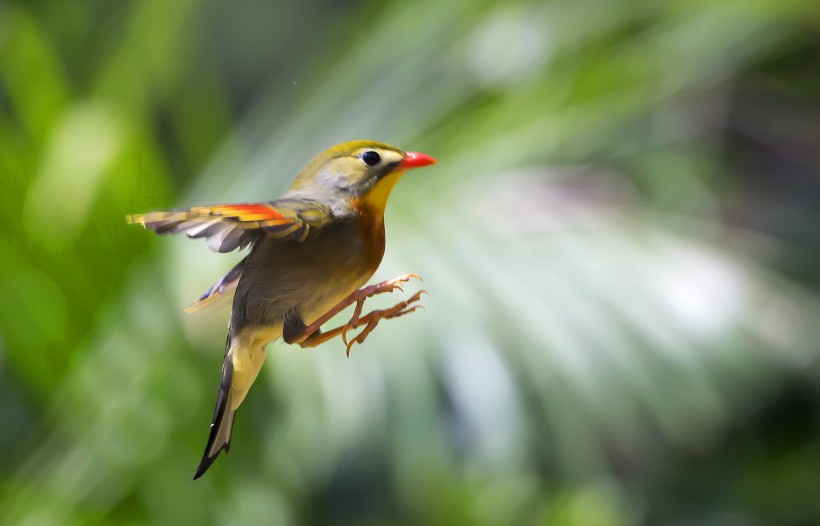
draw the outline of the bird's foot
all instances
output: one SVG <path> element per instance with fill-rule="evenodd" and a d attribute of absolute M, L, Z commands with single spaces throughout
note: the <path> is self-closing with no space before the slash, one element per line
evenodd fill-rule
<path fill-rule="evenodd" d="M 397 290 L 403 291 L 403 283 L 409 282 L 413 278 L 423 281 L 420 276 L 414 273 L 409 273 L 376 284 L 365 287 L 353 293 L 357 301 L 357 308 L 362 304 L 365 299 L 382 293 L 388 293 Z"/>
<path fill-rule="evenodd" d="M 382 293 L 392 292 L 396 290 L 403 290 L 403 284 L 415 278 L 421 280 L 417 274 L 405 274 L 395 278 L 362 288 L 352 293 L 310 325 L 306 327 L 300 320 L 292 326 L 286 323 L 283 332 L 283 337 L 286 342 L 297 344 L 304 348 L 317 346 L 341 334 L 343 340 L 347 347 L 346 352 L 348 356 L 353 343 L 362 343 L 375 328 L 380 320 L 397 317 L 413 311 L 421 306 L 412 304 L 418 301 L 425 290 L 420 291 L 407 300 L 400 303 L 389 309 L 375 310 L 362 317 L 362 310 L 366 299 Z M 327 331 L 322 331 L 321 326 L 344 309 L 355 303 L 354 313 L 346 324 Z M 347 330 L 356 329 L 363 326 L 363 330 L 349 342 L 346 337 Z"/>
<path fill-rule="evenodd" d="M 369 296 L 365 296 L 357 302 L 356 309 L 352 318 L 342 329 L 341 336 L 346 346 L 346 354 L 348 357 L 352 346 L 356 343 L 362 344 L 367 337 L 376 327 L 381 320 L 399 317 L 424 307 L 422 305 L 412 305 L 420 300 L 422 294 L 427 294 L 427 290 L 421 290 L 409 298 L 387 309 L 374 310 L 364 316 L 360 316 L 364 300 Z M 419 277 L 414 274 L 410 274 L 377 284 L 372 287 L 395 287 L 388 289 L 380 290 L 369 295 L 373 295 L 382 292 L 392 291 L 396 289 L 402 290 L 400 283 L 408 281 L 412 277 Z M 346 331 L 364 326 L 361 332 L 348 342 Z M 364 293 L 371 286 L 359 291 Z"/>

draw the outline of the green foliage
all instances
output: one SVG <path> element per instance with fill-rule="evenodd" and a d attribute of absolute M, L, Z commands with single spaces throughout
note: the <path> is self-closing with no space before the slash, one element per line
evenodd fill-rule
<path fill-rule="evenodd" d="M 794 524 L 820 521 L 813 489 L 820 487 L 817 390 L 818 262 L 818 110 L 816 5 L 808 0 L 461 2 L 236 3 L 136 1 L 0 5 L 0 288 L 6 300 L 0 305 L 0 515 L 6 524 L 222 523 L 627 525 L 632 524 Z M 156 239 L 124 221 L 125 214 L 169 207 L 278 197 L 308 158 L 333 143 L 362 137 L 435 155 L 441 163 L 400 182 L 387 209 L 388 250 L 377 279 L 415 271 L 424 277 L 426 311 L 384 324 L 346 360 L 341 341 L 308 351 L 271 344 L 265 372 L 238 414 L 232 450 L 199 481 L 190 481 L 204 445 L 218 378 L 227 311 L 188 317 L 181 310 L 237 260 L 185 239 Z"/>

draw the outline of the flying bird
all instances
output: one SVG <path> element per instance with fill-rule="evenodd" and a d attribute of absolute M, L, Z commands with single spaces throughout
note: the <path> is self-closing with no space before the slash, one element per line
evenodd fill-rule
<path fill-rule="evenodd" d="M 422 290 L 394 306 L 361 315 L 366 298 L 402 288 L 402 284 L 418 275 L 408 274 L 361 289 L 380 265 L 385 249 L 384 211 L 390 193 L 404 171 L 436 163 L 432 157 L 373 141 L 353 141 L 336 145 L 318 155 L 300 172 L 283 198 L 272 201 L 195 207 L 183 210 L 153 212 L 128 216 L 128 223 L 138 223 L 160 235 L 184 233 L 191 238 L 204 238 L 213 251 L 224 252 L 250 247 L 249 253 L 187 309 L 193 312 L 234 293 L 224 358 L 215 411 L 205 451 L 193 479 L 201 477 L 223 450 L 229 451 L 234 416 L 264 363 L 266 344 L 281 337 L 285 342 L 311 348 L 340 335 L 345 342 L 347 354 L 354 343 L 362 343 L 381 320 L 401 316 L 417 309 Z M 344 325 L 323 331 L 320 327 L 345 308 L 355 304 L 352 318 Z M 347 331 L 360 328 L 360 332 L 348 342 Z"/>

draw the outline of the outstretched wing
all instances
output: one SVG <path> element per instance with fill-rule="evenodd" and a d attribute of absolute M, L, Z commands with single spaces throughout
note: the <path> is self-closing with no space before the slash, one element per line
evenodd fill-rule
<path fill-rule="evenodd" d="M 190 238 L 206 238 L 210 248 L 217 252 L 227 252 L 244 247 L 264 235 L 275 238 L 305 240 L 312 228 L 320 228 L 331 222 L 333 218 L 330 208 L 320 202 L 297 199 L 282 199 L 271 202 L 194 207 L 187 210 L 163 211 L 127 216 L 128 223 L 138 223 L 160 235 L 185 232 Z"/>

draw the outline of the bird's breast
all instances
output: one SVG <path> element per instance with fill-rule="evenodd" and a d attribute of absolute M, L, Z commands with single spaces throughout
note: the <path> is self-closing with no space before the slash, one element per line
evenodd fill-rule
<path fill-rule="evenodd" d="M 351 293 L 366 283 L 377 269 L 382 259 L 385 247 L 384 226 L 380 215 L 356 213 L 351 217 L 312 233 L 302 242 L 293 241 L 285 242 L 264 238 L 255 246 L 249 258 L 236 292 L 231 324 L 233 332 L 250 330 L 255 332 L 281 326 L 282 319 L 288 312 L 297 311 L 306 324 L 310 324 Z"/>
<path fill-rule="evenodd" d="M 333 253 L 336 264 L 314 289 L 310 299 L 303 304 L 302 314 L 306 323 L 311 323 L 328 311 L 350 294 L 364 285 L 376 271 L 383 257 L 385 246 L 384 224 L 380 214 L 358 213 L 355 220 L 350 223 L 350 233 L 343 246 L 337 246 Z"/>

